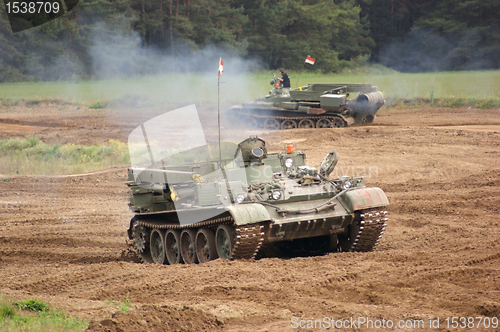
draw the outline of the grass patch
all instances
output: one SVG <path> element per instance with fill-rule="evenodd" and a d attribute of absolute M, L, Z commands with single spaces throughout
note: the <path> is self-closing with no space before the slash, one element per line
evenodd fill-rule
<path fill-rule="evenodd" d="M 39 300 L 33 299 L 16 302 L 12 302 L 3 296 L 0 296 L 0 331 L 11 332 L 16 332 L 20 331 L 27 332 L 52 331 L 68 331 L 72 332 L 83 331 L 87 326 L 88 322 L 70 316 L 66 312 L 58 310 Z"/>
<path fill-rule="evenodd" d="M 500 108 L 500 98 L 483 98 L 461 97 L 435 98 L 422 98 L 418 97 L 409 99 L 400 99 L 396 100 L 392 99 L 386 100 L 387 105 L 392 108 L 404 109 L 428 107 L 430 106 L 435 107 L 445 107 L 452 108 L 467 107 L 483 109 L 496 108 Z"/>
<path fill-rule="evenodd" d="M 32 311 L 39 312 L 43 312 L 49 310 L 49 306 L 41 301 L 34 299 L 30 299 L 12 303 L 14 304 L 12 305 L 18 309 Z"/>
<path fill-rule="evenodd" d="M 108 144 L 94 145 L 89 146 L 85 145 L 69 144 L 64 145 L 54 144 L 46 144 L 33 137 L 26 139 L 12 139 L 0 140 L 0 174 L 7 174 L 32 175 L 50 175 L 78 173 L 92 171 L 114 166 L 126 165 L 130 164 L 127 144 L 114 140 L 110 140 Z"/>
<path fill-rule="evenodd" d="M 93 103 L 88 106 L 91 109 L 102 109 L 108 106 L 106 101 L 96 101 L 98 102 Z"/>
<path fill-rule="evenodd" d="M 18 105 L 21 101 L 21 99 L 17 99 L 3 98 L 5 99 L 0 99 L 0 102 L 1 106 L 5 107 L 14 106 Z"/>
<path fill-rule="evenodd" d="M 109 101 L 121 100 L 121 104 L 129 104 L 127 100 L 128 96 L 134 96 L 133 100 L 147 100 L 156 106 L 174 103 L 217 103 L 217 75 L 192 73 L 190 74 L 170 74 L 109 80 L 98 80 L 75 82 L 44 82 L 4 83 L 0 84 L 0 100 L 4 103 L 13 103 L 20 99 L 29 100 L 52 100 L 57 99 L 69 102 L 92 104 L 97 107 L 105 106 L 105 102 L 97 102 L 105 99 Z M 371 83 L 378 86 L 388 100 L 410 99 L 424 97 L 432 100 L 440 98 L 459 98 L 496 99 L 500 94 L 500 70 L 421 73 L 401 73 L 377 65 L 349 69 L 339 74 L 322 74 L 312 70 L 288 71 L 293 88 L 311 83 Z M 271 88 L 269 81 L 278 71 L 263 71 L 246 74 L 238 73 L 237 69 L 227 68 L 221 78 L 220 93 L 221 104 L 234 104 L 252 100 L 267 94 Z M 134 107 L 132 102 L 129 107 Z"/>
<path fill-rule="evenodd" d="M 28 99 L 24 99 L 22 98 L 18 99 L 10 98 L 4 98 L 0 97 L 0 106 L 7 107 L 21 105 L 19 104 L 29 107 L 38 105 L 42 103 L 53 103 L 66 104 L 67 102 L 61 99 L 49 98 L 37 98 L 28 95 Z"/>
<path fill-rule="evenodd" d="M 107 301 L 105 302 L 109 305 L 115 306 L 119 308 L 121 312 L 126 313 L 128 312 L 132 305 L 132 304 L 129 298 L 129 293 L 127 293 L 127 294 L 124 301 L 122 302 L 115 301 L 113 300 Z"/>
<path fill-rule="evenodd" d="M 31 106 L 40 104 L 42 101 L 43 100 L 36 99 L 32 99 L 30 100 L 26 100 L 25 103 L 27 106 Z"/>

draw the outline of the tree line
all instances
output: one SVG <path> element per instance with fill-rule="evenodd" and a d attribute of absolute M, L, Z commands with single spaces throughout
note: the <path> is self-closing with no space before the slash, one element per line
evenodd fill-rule
<path fill-rule="evenodd" d="M 337 72 L 343 69 L 360 65 L 368 61 L 409 72 L 442 70 L 495 69 L 500 67 L 500 24 L 496 15 L 500 12 L 500 0 L 81 0 L 77 7 L 64 16 L 37 28 L 12 34 L 4 6 L 0 2 L 0 82 L 31 80 L 51 80 L 94 77 L 99 69 L 93 63 L 94 54 L 99 47 L 96 39 L 104 30 L 110 43 L 122 42 L 138 45 L 143 49 L 155 50 L 155 56 L 172 55 L 181 56 L 187 52 L 194 52 L 207 46 L 215 46 L 236 55 L 257 61 L 262 68 L 273 69 L 282 67 L 296 69 L 303 66 L 306 54 L 318 59 L 313 69 L 325 72 Z"/>

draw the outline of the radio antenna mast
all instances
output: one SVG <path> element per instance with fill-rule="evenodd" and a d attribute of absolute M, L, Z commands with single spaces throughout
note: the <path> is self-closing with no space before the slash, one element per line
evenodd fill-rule
<path fill-rule="evenodd" d="M 221 142 L 220 123 L 220 78 L 222 74 L 223 70 L 223 63 L 221 59 L 221 57 L 219 61 L 218 80 L 218 140 L 219 158 L 219 162 L 222 168 L 221 148 Z"/>

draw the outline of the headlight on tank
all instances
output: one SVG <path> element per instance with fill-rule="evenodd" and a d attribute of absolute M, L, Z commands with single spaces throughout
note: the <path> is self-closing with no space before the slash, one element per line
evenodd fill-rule
<path fill-rule="evenodd" d="M 281 198 L 281 192 L 279 191 L 274 191 L 272 194 L 272 198 L 275 200 L 277 200 Z"/>
<path fill-rule="evenodd" d="M 287 158 L 285 161 L 285 165 L 288 169 L 289 168 L 293 166 L 293 159 L 291 158 Z"/>
<path fill-rule="evenodd" d="M 237 203 L 239 204 L 243 202 L 246 197 L 246 195 L 244 194 L 238 194 L 236 200 Z"/>
<path fill-rule="evenodd" d="M 346 190 L 350 188 L 351 188 L 352 184 L 350 181 L 346 181 L 342 184 L 344 185 L 342 186 L 344 190 Z"/>

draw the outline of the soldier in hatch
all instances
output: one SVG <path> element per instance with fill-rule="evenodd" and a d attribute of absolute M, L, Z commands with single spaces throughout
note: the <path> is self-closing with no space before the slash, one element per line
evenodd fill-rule
<path fill-rule="evenodd" d="M 283 84 L 283 88 L 290 88 L 290 80 L 284 68 L 281 68 L 280 71 L 282 75 L 282 78 L 278 78 L 282 83 Z"/>

